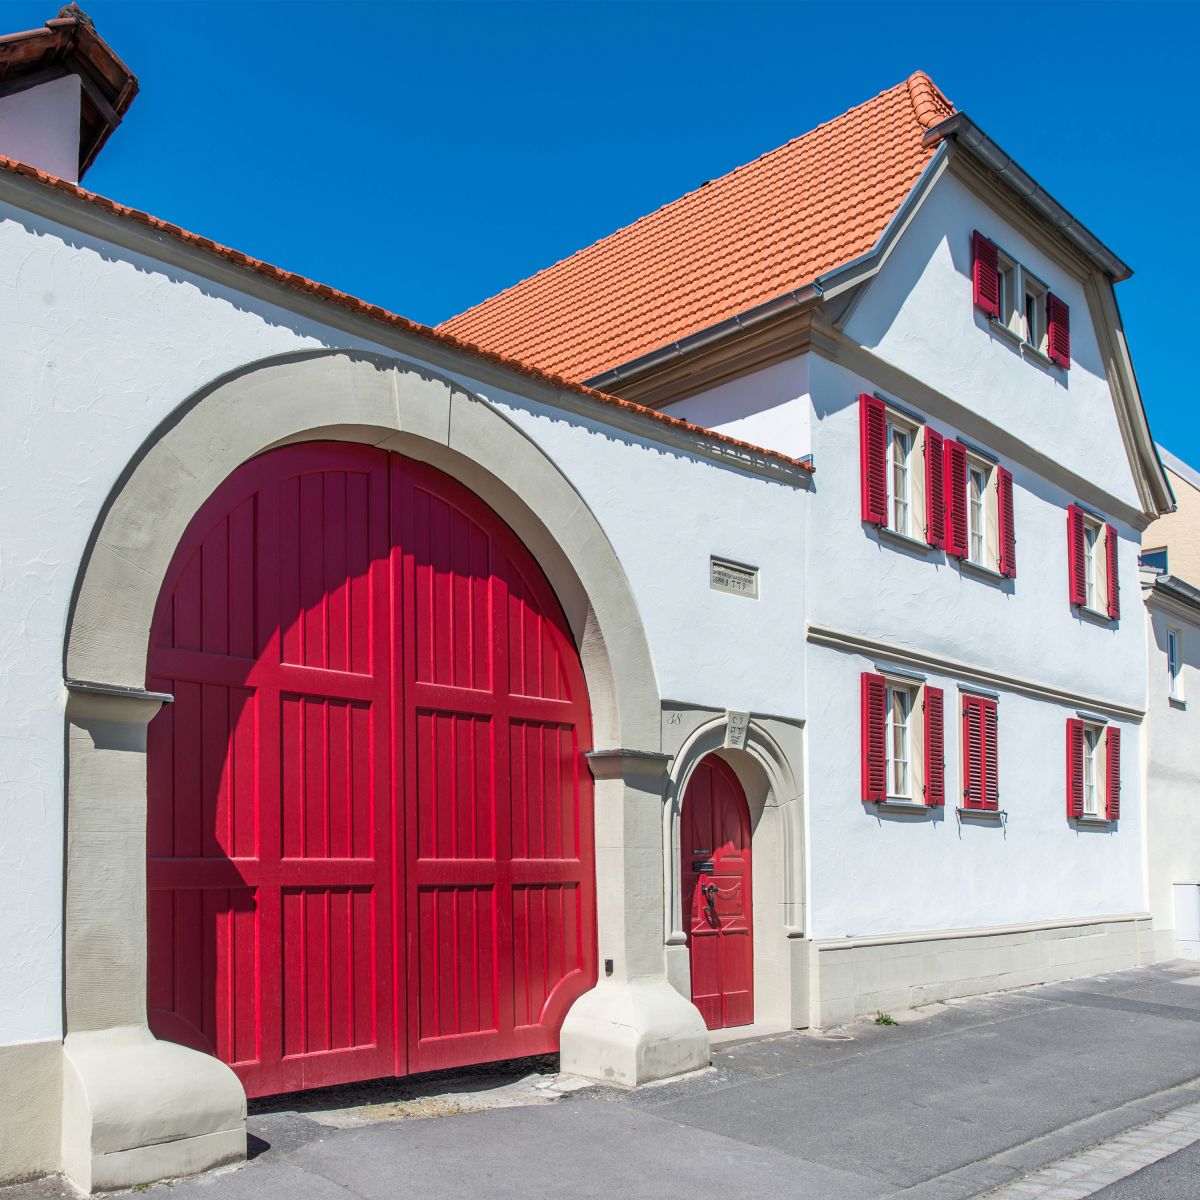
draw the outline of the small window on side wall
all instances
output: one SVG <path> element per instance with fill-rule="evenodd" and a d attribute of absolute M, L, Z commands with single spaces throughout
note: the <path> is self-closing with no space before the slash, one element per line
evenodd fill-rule
<path fill-rule="evenodd" d="M 907 804 L 935 808 L 944 805 L 944 735 L 943 692 L 919 680 L 867 671 L 861 675 L 862 798 L 865 803 Z"/>
<path fill-rule="evenodd" d="M 1072 718 L 1067 720 L 1067 815 L 1069 819 L 1088 821 L 1115 821 L 1119 819 L 1121 770 L 1120 753 L 1121 729 L 1093 720 Z"/>
<path fill-rule="evenodd" d="M 1182 631 L 1170 627 L 1167 631 L 1167 658 L 1168 694 L 1170 699 L 1179 703 L 1184 701 L 1181 654 Z"/>

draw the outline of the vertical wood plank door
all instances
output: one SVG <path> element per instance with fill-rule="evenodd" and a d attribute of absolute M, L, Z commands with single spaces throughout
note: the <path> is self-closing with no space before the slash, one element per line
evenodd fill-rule
<path fill-rule="evenodd" d="M 176 697 L 150 724 L 148 750 L 148 997 L 154 1033 L 217 1055 L 233 1067 L 252 1097 L 555 1049 L 566 1008 L 595 982 L 596 963 L 589 708 L 578 654 L 561 610 L 540 569 L 510 529 L 470 491 L 434 469 L 378 450 L 342 443 L 311 443 L 269 452 L 236 471 L 199 512 L 182 539 L 164 584 L 152 631 L 148 685 Z"/>
<path fill-rule="evenodd" d="M 688 781 L 681 812 L 681 883 L 691 968 L 692 999 L 710 1030 L 752 1024 L 753 1020 L 753 932 L 751 832 L 747 800 L 737 775 L 724 760 L 710 754 L 697 765 Z"/>

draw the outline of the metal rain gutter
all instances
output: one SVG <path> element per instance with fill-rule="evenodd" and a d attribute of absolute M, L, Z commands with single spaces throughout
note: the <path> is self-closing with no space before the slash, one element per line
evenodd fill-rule
<path fill-rule="evenodd" d="M 697 350 L 722 340 L 735 332 L 749 330 L 782 313 L 810 305 L 820 299 L 823 292 L 820 282 L 813 282 L 720 322 L 583 381 L 585 386 L 601 391 L 610 391 L 614 385 L 662 365 L 679 359 Z"/>
<path fill-rule="evenodd" d="M 926 131 L 923 140 L 928 144 L 953 138 L 1003 180 L 1085 253 L 1098 267 L 1116 282 L 1126 280 L 1134 273 L 1131 268 L 1075 218 L 978 127 L 965 113 L 957 113 Z"/>

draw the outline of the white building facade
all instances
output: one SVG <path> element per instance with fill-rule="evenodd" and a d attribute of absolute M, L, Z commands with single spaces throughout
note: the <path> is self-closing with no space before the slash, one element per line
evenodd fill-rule
<path fill-rule="evenodd" d="M 925 81 L 896 95 L 941 135 L 872 252 L 797 285 L 776 326 L 750 323 L 589 385 L 422 327 L 84 192 L 45 162 L 0 160 L 0 376 L 9 382 L 7 502 L 0 522 L 6 713 L 0 938 L 11 984 L 0 992 L 0 1180 L 62 1169 L 83 1189 L 125 1186 L 244 1158 L 246 1096 L 560 1048 L 564 1070 L 632 1085 L 704 1065 L 712 1028 L 830 1026 L 867 1011 L 1149 962 L 1155 951 L 1147 905 L 1143 740 L 1147 651 L 1136 586 L 1139 531 L 1171 502 L 1142 412 L 1111 292 L 1124 267 L 1090 235 L 1066 235 L 1050 198 L 1020 201 L 996 180 L 971 133 Z"/>

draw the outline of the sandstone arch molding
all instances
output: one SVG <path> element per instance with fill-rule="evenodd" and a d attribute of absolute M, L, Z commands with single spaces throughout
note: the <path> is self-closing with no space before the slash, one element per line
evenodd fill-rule
<path fill-rule="evenodd" d="M 709 754 L 720 755 L 739 775 L 750 809 L 755 870 L 755 1024 L 779 1027 L 805 1027 L 808 1023 L 808 944 L 805 937 L 804 840 L 802 781 L 802 730 L 797 724 L 776 718 L 750 716 L 739 747 L 729 748 L 730 714 L 706 711 L 674 712 L 686 732 L 672 760 L 663 809 L 663 933 L 670 979 L 683 996 L 690 996 L 690 965 L 681 891 L 681 811 L 688 783 L 697 765 Z"/>
<path fill-rule="evenodd" d="M 193 395 L 147 439 L 109 496 L 81 564 L 64 650 L 68 720 L 63 1166 L 85 1190 L 119 1187 L 201 1169 L 244 1156 L 245 1096 L 235 1075 L 219 1061 L 152 1038 L 146 1026 L 146 726 L 165 698 L 145 691 L 148 640 L 155 603 L 175 547 L 196 510 L 233 470 L 260 452 L 297 440 L 336 439 L 368 444 L 423 460 L 456 477 L 489 504 L 522 538 L 555 588 L 581 651 L 600 759 L 630 752 L 656 758 L 660 749 L 660 704 L 646 636 L 621 563 L 594 515 L 556 464 L 498 408 L 446 377 L 387 355 L 353 351 L 314 351 L 251 363 Z M 644 856 L 610 852 L 622 844 L 629 811 L 645 804 L 640 778 L 599 778 L 596 808 L 599 951 L 618 965 L 572 1009 L 562 1033 L 564 1057 L 579 1072 L 632 1084 L 702 1064 L 708 1043 L 694 1028 L 699 1015 L 665 980 L 658 917 L 625 910 L 623 896 L 646 888 Z"/>

